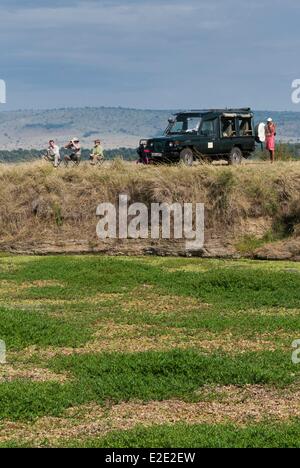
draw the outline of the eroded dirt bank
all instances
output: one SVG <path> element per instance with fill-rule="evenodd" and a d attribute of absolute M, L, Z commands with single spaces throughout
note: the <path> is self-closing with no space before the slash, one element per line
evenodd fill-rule
<path fill-rule="evenodd" d="M 65 253 L 95 253 L 137 255 L 145 254 L 162 255 L 193 255 L 201 257 L 228 257 L 251 256 L 256 258 L 300 260 L 300 163 L 278 163 L 272 167 L 268 164 L 243 166 L 235 168 L 207 166 L 198 166 L 193 168 L 179 167 L 142 167 L 117 161 L 113 164 L 100 169 L 94 169 L 84 164 L 80 168 L 55 170 L 50 166 L 39 163 L 0 167 L 0 251 L 7 252 L 36 254 Z M 107 201 L 117 205 L 119 194 L 126 194 L 130 204 L 137 202 L 145 203 L 150 209 L 151 203 L 205 203 L 205 246 L 191 253 L 186 251 L 185 242 L 170 240 L 114 240 L 100 241 L 96 234 L 97 217 L 96 210 L 99 204 Z"/>

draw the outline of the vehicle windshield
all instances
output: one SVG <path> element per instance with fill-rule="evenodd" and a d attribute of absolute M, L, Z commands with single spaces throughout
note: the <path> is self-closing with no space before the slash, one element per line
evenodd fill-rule
<path fill-rule="evenodd" d="M 171 122 L 166 132 L 168 134 L 176 134 L 193 133 L 197 133 L 200 127 L 201 123 L 201 117 L 179 117 L 181 118 L 177 118 L 174 122 Z"/>

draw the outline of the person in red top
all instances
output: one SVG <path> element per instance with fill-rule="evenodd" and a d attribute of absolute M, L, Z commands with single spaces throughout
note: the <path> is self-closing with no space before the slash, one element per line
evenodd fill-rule
<path fill-rule="evenodd" d="M 268 152 L 269 150 L 270 155 L 270 159 L 271 163 L 274 163 L 275 159 L 275 144 L 276 130 L 276 126 L 272 119 L 270 118 L 269 118 L 266 125 L 265 129 L 266 139 L 266 148 Z"/>

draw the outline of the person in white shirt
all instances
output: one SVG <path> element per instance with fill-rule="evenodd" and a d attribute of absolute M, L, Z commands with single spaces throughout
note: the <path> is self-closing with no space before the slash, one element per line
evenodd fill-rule
<path fill-rule="evenodd" d="M 54 162 L 54 167 L 58 167 L 60 163 L 61 159 L 60 153 L 60 149 L 58 145 L 56 145 L 54 140 L 50 140 L 49 142 L 49 146 L 47 152 L 47 157 L 50 161 Z"/>

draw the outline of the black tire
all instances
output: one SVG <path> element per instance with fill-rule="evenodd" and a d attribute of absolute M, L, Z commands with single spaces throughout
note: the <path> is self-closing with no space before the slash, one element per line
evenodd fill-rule
<path fill-rule="evenodd" d="M 184 163 L 184 164 L 188 166 L 192 166 L 194 161 L 194 156 L 193 152 L 190 148 L 186 148 L 182 150 L 180 154 L 180 161 Z"/>
<path fill-rule="evenodd" d="M 234 147 L 230 153 L 228 163 L 229 161 L 229 165 L 240 165 L 242 162 L 243 158 L 243 154 L 240 148 L 236 147 Z"/>

